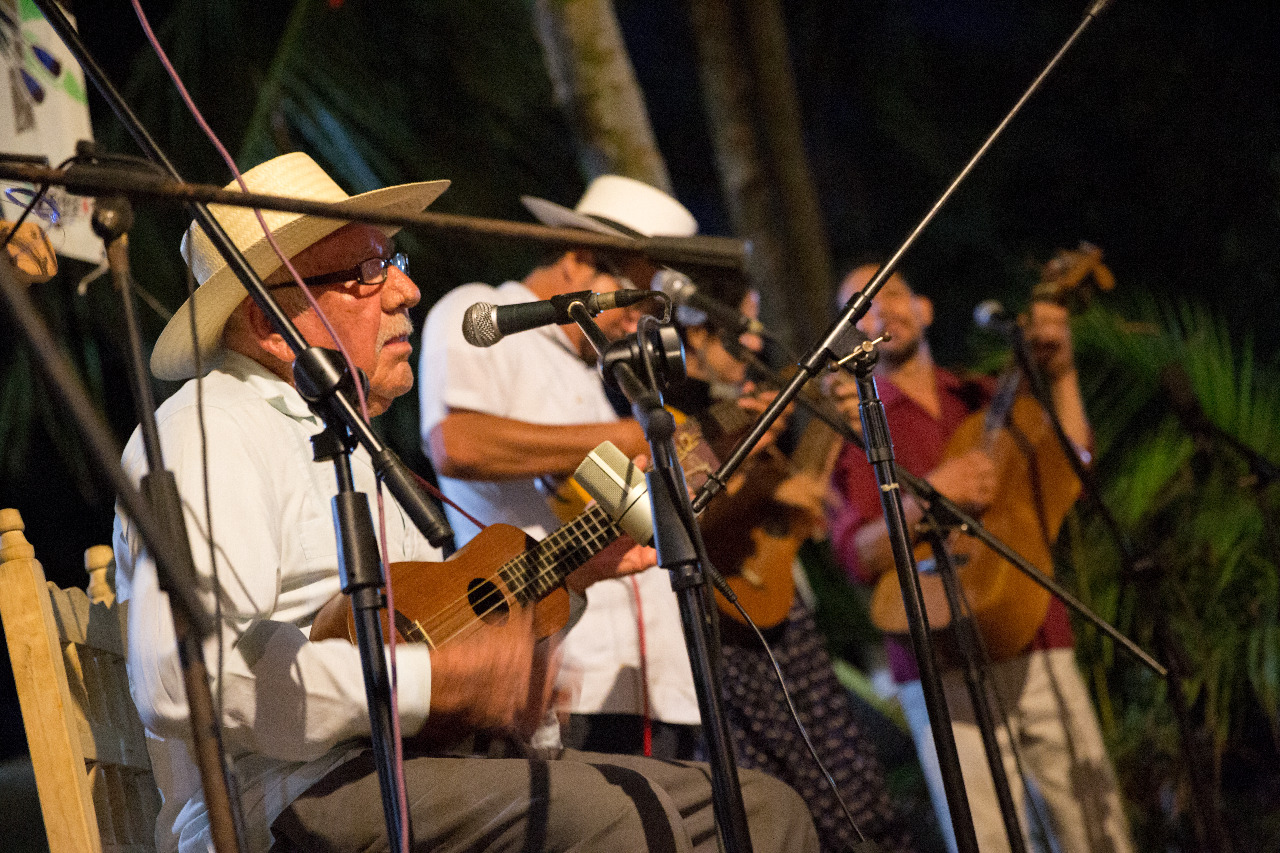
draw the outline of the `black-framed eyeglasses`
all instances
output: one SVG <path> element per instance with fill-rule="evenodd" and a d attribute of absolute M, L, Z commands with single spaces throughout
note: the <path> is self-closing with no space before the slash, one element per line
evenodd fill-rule
<path fill-rule="evenodd" d="M 366 285 L 375 286 L 382 285 L 388 277 L 388 267 L 393 266 L 408 276 L 408 257 L 403 253 L 398 252 L 389 258 L 376 257 L 365 260 L 353 267 L 345 270 L 305 277 L 300 280 L 309 287 L 357 281 Z M 269 286 L 269 290 L 295 285 L 290 281 Z"/>

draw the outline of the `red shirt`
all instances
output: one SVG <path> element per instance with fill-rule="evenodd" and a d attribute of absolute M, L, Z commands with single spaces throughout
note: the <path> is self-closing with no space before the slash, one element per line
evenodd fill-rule
<path fill-rule="evenodd" d="M 917 476 L 925 476 L 941 463 L 947 442 L 964 419 L 987 402 L 991 388 L 964 382 L 947 370 L 935 369 L 942 414 L 935 418 L 888 379 L 877 378 L 877 388 L 885 409 L 897 464 Z M 856 581 L 867 585 L 877 580 L 861 566 L 856 547 L 856 535 L 861 526 L 882 519 L 879 485 L 863 450 L 847 443 L 841 451 L 833 473 L 833 482 L 845 501 L 831 520 L 830 533 L 833 548 L 845 571 Z M 1037 649 L 1072 647 L 1073 639 L 1065 607 L 1056 597 L 1052 597 L 1047 614 L 1030 648 Z M 919 679 L 918 669 L 909 641 L 886 634 L 886 650 L 895 680 L 900 683 Z"/>

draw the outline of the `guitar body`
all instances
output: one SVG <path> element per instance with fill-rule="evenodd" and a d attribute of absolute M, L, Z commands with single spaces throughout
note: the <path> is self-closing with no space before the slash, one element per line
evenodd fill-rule
<path fill-rule="evenodd" d="M 801 546 L 813 533 L 815 521 L 806 512 L 774 499 L 775 489 L 792 474 L 809 473 L 823 482 L 828 481 L 842 438 L 826 424 L 815 418 L 806 428 L 789 459 L 784 460 L 762 456 L 748 461 L 742 470 L 740 486 L 734 494 L 722 493 L 710 502 L 701 519 L 710 558 L 755 624 L 762 629 L 774 628 L 786 619 L 795 600 L 794 561 Z M 746 624 L 736 609 L 716 591 L 715 598 L 721 612 L 740 624 Z"/>
<path fill-rule="evenodd" d="M 979 519 L 986 528 L 1046 575 L 1053 576 L 1051 550 L 1062 522 L 1082 488 L 1052 431 L 1047 415 L 1031 396 L 1018 396 L 1013 404 L 1007 426 L 995 434 L 992 449 L 1000 484 L 996 498 Z M 1018 655 L 1031 643 L 1047 612 L 1051 594 L 1022 573 L 1016 567 L 972 537 L 960 536 L 951 549 L 956 560 L 958 580 L 993 660 L 1003 660 Z M 887 573 L 878 580 L 870 604 L 872 621 L 887 633 L 905 636 L 910 633 L 896 573 Z M 940 577 L 928 572 L 919 577 L 930 629 L 938 632 L 947 628 L 952 619 Z M 952 437 L 943 456 L 947 459 L 958 457 L 984 444 L 984 411 L 967 417 Z"/>
<path fill-rule="evenodd" d="M 498 569 L 524 553 L 530 546 L 530 539 L 522 530 L 508 524 L 489 525 L 445 562 L 400 562 L 391 565 L 390 580 L 395 599 L 397 636 L 406 642 L 426 642 L 433 648 L 504 619 L 509 608 L 526 606 L 513 586 Z M 341 638 L 355 643 L 355 626 L 349 597 L 341 592 L 324 605 L 312 623 L 311 640 Z M 551 635 L 566 625 L 569 615 L 569 593 L 558 583 L 534 604 L 534 631 L 540 639 Z M 384 637 L 389 629 L 386 612 L 382 613 Z"/>
<path fill-rule="evenodd" d="M 792 565 L 798 550 L 811 532 L 811 524 L 798 510 L 767 501 L 760 504 L 757 518 L 743 521 L 733 534 L 708 537 L 707 545 L 711 559 L 756 625 L 762 629 L 774 628 L 785 620 L 794 601 L 795 593 Z M 714 597 L 721 612 L 745 626 L 742 616 L 717 590 Z"/>

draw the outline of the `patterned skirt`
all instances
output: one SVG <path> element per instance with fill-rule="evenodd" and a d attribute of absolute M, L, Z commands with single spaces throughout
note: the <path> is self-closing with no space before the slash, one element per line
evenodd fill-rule
<path fill-rule="evenodd" d="M 802 722 L 862 833 L 885 851 L 918 851 L 915 837 L 888 795 L 884 768 L 873 743 L 858 720 L 857 699 L 838 681 L 823 639 L 810 612 L 798 599 L 784 624 L 767 634 Z M 723 689 L 727 722 L 735 742 L 739 765 L 762 770 L 788 783 L 800 793 L 811 809 L 824 850 L 837 853 L 853 848 L 859 839 L 808 751 L 792 719 L 767 656 L 755 638 L 736 637 L 726 621 L 723 639 Z"/>

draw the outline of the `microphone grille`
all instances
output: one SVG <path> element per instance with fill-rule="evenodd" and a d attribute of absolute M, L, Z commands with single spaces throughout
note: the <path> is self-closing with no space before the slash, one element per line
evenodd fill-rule
<path fill-rule="evenodd" d="M 631 460 L 610 442 L 603 442 L 592 451 L 577 468 L 573 477 L 588 493 L 612 514 L 624 503 L 627 493 L 634 485 L 632 480 L 638 477 L 643 483 L 643 475 L 631 464 Z"/>
<path fill-rule="evenodd" d="M 488 347 L 498 342 L 504 336 L 497 326 L 496 317 L 496 309 L 494 305 L 484 302 L 478 302 L 469 307 L 465 313 L 462 324 L 462 332 L 466 341 L 475 347 Z"/>
<path fill-rule="evenodd" d="M 654 274 L 650 285 L 651 289 L 666 293 L 674 302 L 681 303 L 687 300 L 693 287 L 691 280 L 683 274 L 669 268 L 661 268 Z"/>

